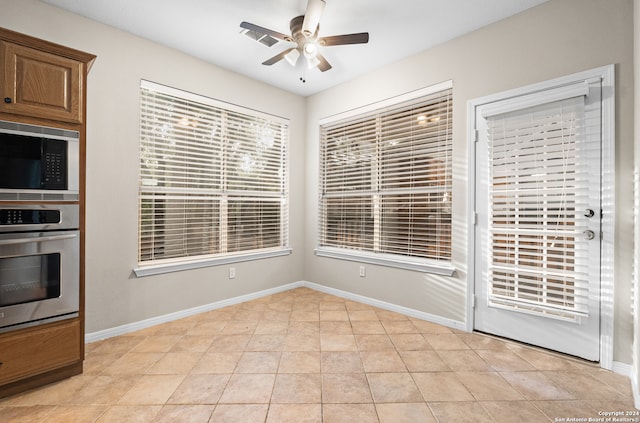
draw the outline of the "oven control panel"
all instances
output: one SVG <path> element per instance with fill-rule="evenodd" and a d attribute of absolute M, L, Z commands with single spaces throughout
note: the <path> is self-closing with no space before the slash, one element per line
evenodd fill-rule
<path fill-rule="evenodd" d="M 0 225 L 4 226 L 11 225 L 30 225 L 53 224 L 60 223 L 61 219 L 60 210 L 44 209 L 39 210 L 27 209 L 0 209 Z"/>

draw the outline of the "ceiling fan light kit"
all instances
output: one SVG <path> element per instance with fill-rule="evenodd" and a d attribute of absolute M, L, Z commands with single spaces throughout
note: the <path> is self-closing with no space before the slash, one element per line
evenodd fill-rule
<path fill-rule="evenodd" d="M 360 33 L 323 37 L 318 37 L 320 20 L 326 4 L 324 0 L 308 0 L 306 11 L 304 15 L 295 17 L 290 21 L 291 36 L 247 22 L 242 22 L 240 26 L 248 37 L 270 47 L 274 45 L 279 41 L 294 43 L 296 46 L 288 49 L 270 58 L 261 64 L 270 66 L 284 59 L 290 64 L 295 67 L 301 55 L 305 57 L 308 69 L 317 68 L 323 73 L 333 67 L 328 62 L 320 53 L 320 47 L 354 44 L 366 44 L 369 40 L 369 33 Z"/>
<path fill-rule="evenodd" d="M 311 69 L 316 67 L 321 63 L 319 59 L 318 58 L 314 56 L 315 57 L 306 57 L 308 68 Z"/>
<path fill-rule="evenodd" d="M 291 64 L 291 66 L 295 66 L 300 56 L 299 50 L 295 49 L 291 49 L 284 57 L 289 64 Z"/>
<path fill-rule="evenodd" d="M 305 57 L 314 57 L 316 56 L 318 52 L 318 48 L 317 44 L 313 41 L 308 41 L 310 42 L 305 43 L 303 49 Z"/>

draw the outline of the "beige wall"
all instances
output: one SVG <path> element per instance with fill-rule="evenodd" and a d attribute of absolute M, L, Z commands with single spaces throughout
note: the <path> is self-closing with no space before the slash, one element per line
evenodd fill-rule
<path fill-rule="evenodd" d="M 305 275 L 310 281 L 418 310 L 442 318 L 463 322 L 466 318 L 466 291 L 470 280 L 467 274 L 469 228 L 466 224 L 468 210 L 467 161 L 467 100 L 609 64 L 616 64 L 617 103 L 616 188 L 618 226 L 616 232 L 615 318 L 614 361 L 631 364 L 632 322 L 630 311 L 633 238 L 628 228 L 632 227 L 633 117 L 633 85 L 632 0 L 552 0 L 547 3 L 354 80 L 308 98 L 307 103 L 307 166 Z M 453 262 L 457 270 L 453 277 L 443 277 L 368 265 L 366 279 L 358 276 L 359 263 L 317 257 L 313 253 L 317 238 L 316 234 L 318 163 L 318 119 L 449 79 L 453 79 L 454 103 L 454 129 L 453 152 L 454 174 L 453 201 Z"/>
<path fill-rule="evenodd" d="M 97 58 L 88 78 L 87 131 L 86 331 L 90 333 L 282 285 L 303 279 L 303 207 L 304 99 L 200 61 L 167 48 L 33 0 L 0 0 L 0 26 L 95 54 Z M 294 253 L 289 256 L 235 264 L 237 279 L 228 280 L 228 265 L 141 278 L 136 278 L 132 271 L 137 261 L 137 209 L 139 86 L 141 78 L 195 92 L 228 102 L 271 113 L 291 119 L 290 132 L 291 144 L 291 243 Z"/>

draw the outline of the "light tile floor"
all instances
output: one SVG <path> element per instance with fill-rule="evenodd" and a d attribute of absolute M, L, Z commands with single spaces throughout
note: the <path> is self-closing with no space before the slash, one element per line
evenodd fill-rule
<path fill-rule="evenodd" d="M 173 422 L 250 422 L 347 422 L 351 423 L 454 422 L 553 422 L 601 417 L 601 412 L 634 411 L 629 379 L 586 362 L 478 334 L 470 334 L 304 288 L 300 288 L 87 345 L 84 374 L 19 395 L 0 400 L 0 422 Z"/>

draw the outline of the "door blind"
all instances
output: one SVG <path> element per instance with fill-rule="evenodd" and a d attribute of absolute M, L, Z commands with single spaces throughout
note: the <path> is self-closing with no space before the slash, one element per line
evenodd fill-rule
<path fill-rule="evenodd" d="M 288 186 L 287 157 L 288 124 L 280 118 L 271 118 L 206 98 L 145 82 L 141 87 L 140 143 L 140 198 L 139 262 L 151 262 L 220 255 L 286 247 L 288 214 L 287 207 Z"/>
<path fill-rule="evenodd" d="M 586 315 L 588 298 L 587 245 L 580 237 L 587 228 L 585 219 L 580 217 L 588 208 L 588 168 L 577 159 L 589 154 L 583 138 L 585 128 L 584 113 L 584 96 L 580 96 L 511 112 L 487 117 L 489 157 L 489 249 L 490 305 L 559 318 L 570 319 Z"/>
<path fill-rule="evenodd" d="M 321 150 L 320 201 L 320 247 L 334 247 L 376 253 L 449 261 L 451 257 L 451 159 L 452 137 L 452 89 L 438 92 L 343 120 L 323 124 L 320 128 Z"/>

